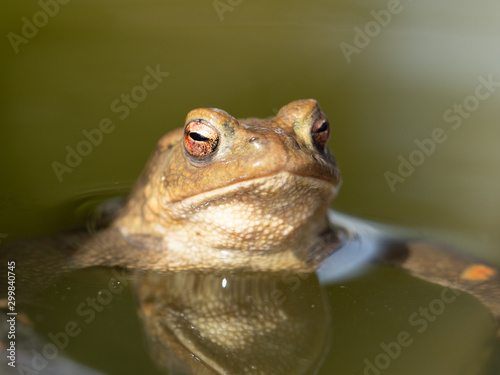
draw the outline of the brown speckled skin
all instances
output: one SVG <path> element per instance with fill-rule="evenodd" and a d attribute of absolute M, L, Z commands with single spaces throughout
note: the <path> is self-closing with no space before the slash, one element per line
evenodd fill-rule
<path fill-rule="evenodd" d="M 174 131 L 160 140 L 158 146 L 129 202 L 112 227 L 120 232 L 128 242 L 161 253 L 162 257 L 155 257 L 144 268 L 161 270 L 212 269 L 224 268 L 262 270 L 313 270 L 318 260 L 317 247 L 327 238 L 336 244 L 335 233 L 330 227 L 326 216 L 327 208 L 335 196 L 340 180 L 340 174 L 334 157 L 327 148 L 319 149 L 312 143 L 311 126 L 318 117 L 323 115 L 315 100 L 300 100 L 283 107 L 275 117 L 267 119 L 236 119 L 219 109 L 196 109 L 187 114 L 186 125 L 193 121 L 203 121 L 217 130 L 220 136 L 216 152 L 207 159 L 197 160 L 187 153 L 183 143 L 183 130 Z M 322 252 L 326 255 L 332 246 Z"/>

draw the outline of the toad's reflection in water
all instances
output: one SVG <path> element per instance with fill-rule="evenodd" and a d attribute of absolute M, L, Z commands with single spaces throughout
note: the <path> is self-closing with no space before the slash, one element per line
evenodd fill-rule
<path fill-rule="evenodd" d="M 257 273 L 225 273 L 220 271 L 215 273 L 176 272 L 172 273 L 145 272 L 138 275 L 136 283 L 136 292 L 139 303 L 139 309 L 154 358 L 162 368 L 177 374 L 314 374 L 320 365 L 328 349 L 329 335 L 329 314 L 322 290 L 315 274 Z"/>

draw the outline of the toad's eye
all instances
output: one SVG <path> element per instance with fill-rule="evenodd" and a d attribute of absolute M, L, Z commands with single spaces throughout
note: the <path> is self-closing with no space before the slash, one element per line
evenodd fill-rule
<path fill-rule="evenodd" d="M 328 141 L 330 134 L 330 125 L 325 115 L 321 114 L 315 121 L 311 128 L 311 135 L 313 143 L 319 150 L 323 151 Z"/>
<path fill-rule="evenodd" d="M 211 155 L 216 151 L 219 141 L 219 134 L 213 127 L 200 121 L 192 121 L 186 126 L 184 136 L 184 146 L 186 151 L 192 156 L 199 159 L 205 158 Z"/>

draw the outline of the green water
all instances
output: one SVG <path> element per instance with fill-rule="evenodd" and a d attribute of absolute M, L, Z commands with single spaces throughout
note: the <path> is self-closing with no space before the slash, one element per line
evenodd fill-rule
<path fill-rule="evenodd" d="M 324 286 L 322 300 L 315 296 L 320 291 L 311 286 L 311 277 L 306 279 L 291 275 L 275 290 L 280 290 L 279 299 L 270 297 L 271 308 L 262 318 L 273 323 L 273 309 L 283 307 L 281 299 L 290 304 L 280 314 L 281 327 L 270 340 L 282 341 L 281 332 L 295 333 L 287 326 L 304 311 L 316 312 L 312 321 L 303 315 L 298 321 L 315 330 L 319 344 L 329 335 L 326 359 L 318 374 L 357 374 L 374 375 L 376 370 L 365 370 L 370 366 L 385 374 L 399 374 L 492 375 L 498 373 L 498 364 L 492 364 L 491 359 L 500 355 L 500 349 L 494 345 L 495 328 L 488 311 L 472 297 L 463 293 L 448 291 L 443 294 L 443 287 L 422 282 L 394 269 L 383 267 L 376 267 L 357 279 Z M 166 355 L 163 346 L 147 337 L 163 336 L 161 330 L 146 332 L 146 327 L 164 326 L 155 322 L 161 316 L 155 316 L 147 323 L 138 319 L 137 312 L 143 309 L 134 287 L 136 277 L 107 269 L 91 269 L 67 275 L 41 294 L 21 304 L 35 326 L 37 332 L 46 342 L 64 345 L 65 353 L 75 360 L 108 374 L 162 374 L 150 356 L 150 352 Z M 178 290 L 167 279 L 154 287 L 146 286 L 154 294 L 164 284 L 163 290 L 154 297 L 142 297 L 143 301 L 152 301 L 154 305 L 168 305 L 158 309 L 159 314 L 171 313 L 172 309 L 188 314 L 189 300 L 202 299 L 200 318 L 209 318 L 225 310 L 239 306 L 235 313 L 244 322 L 247 316 L 239 301 L 247 299 L 247 290 L 262 284 L 258 278 L 248 280 L 245 288 L 240 288 L 238 293 L 220 300 L 204 295 L 201 285 L 208 287 L 207 280 L 202 276 L 196 290 L 187 285 Z M 314 343 L 304 344 L 315 338 L 310 335 L 292 343 L 285 339 L 271 361 L 249 360 L 255 364 L 270 367 L 289 355 L 284 347 L 287 342 L 293 346 L 312 347 Z M 238 331 L 238 319 L 230 319 L 224 325 L 228 332 Z M 51 363 L 55 361 L 44 351 L 47 345 L 42 343 L 36 350 Z M 207 355 L 201 340 L 193 354 L 199 357 Z M 34 355 L 30 352 L 25 363 L 28 368 L 34 367 Z M 123 276 L 121 282 L 110 287 L 109 280 L 116 280 L 118 275 Z M 247 307 L 259 309 L 260 300 L 254 300 Z M 259 352 L 260 348 L 250 346 L 249 354 Z M 243 336 L 255 337 L 248 327 Z M 229 286 L 237 275 L 227 275 Z M 317 312 L 326 308 L 326 320 Z M 322 326 L 318 332 L 317 321 L 322 321 Z M 177 324 L 178 330 L 182 331 L 182 324 Z M 310 295 L 302 295 L 306 289 Z"/>
<path fill-rule="evenodd" d="M 499 5 L 493 2 L 402 1 L 385 26 L 347 60 L 340 46 L 343 42 L 355 46 L 356 28 L 376 27 L 372 12 L 387 9 L 389 2 L 263 1 L 235 1 L 220 17 L 212 1 L 72 1 L 60 6 L 35 35 L 23 34 L 24 16 L 30 22 L 40 9 L 38 2 L 3 3 L 0 7 L 0 28 L 3 39 L 0 45 L 0 176 L 0 232 L 12 238 L 49 234 L 75 226 L 84 219 L 87 200 L 125 192 L 136 179 L 158 139 L 169 130 L 182 126 L 187 111 L 207 105 L 224 109 L 236 117 L 269 116 L 292 99 L 316 97 L 333 125 L 331 146 L 340 163 L 345 181 L 334 207 L 351 215 L 415 228 L 423 237 L 439 237 L 467 251 L 500 265 L 500 206 L 499 91 L 495 86 L 478 91 L 483 99 L 469 99 L 489 76 L 499 81 L 498 23 Z M 335 332 L 342 332 L 321 373 L 362 373 L 364 358 L 373 358 L 380 352 L 380 342 L 391 341 L 406 325 L 408 316 L 432 297 L 432 290 L 426 289 L 419 300 L 420 286 L 405 278 L 403 290 L 393 290 L 397 276 L 381 272 L 380 298 L 373 297 L 373 286 L 355 282 L 349 287 L 329 286 Z M 97 361 L 108 373 L 138 373 L 149 363 L 134 314 L 133 299 L 123 296 L 123 308 L 114 308 L 113 317 L 89 327 L 70 351 L 83 360 Z M 448 328 L 432 325 L 383 373 L 424 373 L 438 355 L 450 365 L 436 374 L 455 374 L 468 357 L 480 358 L 482 350 L 480 326 L 474 335 L 460 324 L 461 319 L 482 323 L 474 314 L 460 317 L 459 307 Z M 407 159 L 418 147 L 415 142 L 430 138 L 439 127 L 446 136 L 408 177 L 390 187 L 383 173 L 398 173 L 399 155 Z M 66 164 L 67 147 L 75 149 L 85 137 L 82 131 L 95 129 L 108 118 L 113 128 L 73 167 L 58 178 L 52 163 Z M 114 340 L 116 355 L 100 360 L 92 348 L 97 338 Z M 153 68 L 165 73 L 151 90 L 137 89 Z M 453 121 L 443 118 L 456 102 L 473 109 Z M 136 366 L 124 363 L 118 342 L 140 357 Z M 69 318 L 59 308 L 43 321 L 56 326 Z M 68 294 L 77 301 L 93 292 L 84 279 L 83 291 Z M 359 311 L 369 311 L 371 318 L 358 327 Z M 132 93 L 140 99 L 127 105 L 121 97 Z M 122 324 L 136 325 L 131 336 L 123 332 Z M 25 39 L 13 41 L 11 32 Z M 432 346 L 432 358 L 425 349 Z M 34 20 L 43 24 L 43 15 Z"/>

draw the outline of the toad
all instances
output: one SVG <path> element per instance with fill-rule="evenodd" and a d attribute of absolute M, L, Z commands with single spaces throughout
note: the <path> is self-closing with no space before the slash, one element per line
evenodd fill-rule
<path fill-rule="evenodd" d="M 331 130 L 329 121 L 314 99 L 294 101 L 285 106 L 272 118 L 260 119 L 254 118 L 236 119 L 223 110 L 212 108 L 195 109 L 188 114 L 183 128 L 172 131 L 161 139 L 128 201 L 108 227 L 95 233 L 80 231 L 58 235 L 44 240 L 28 240 L 21 246 L 15 242 L 8 244 L 2 252 L 8 259 L 18 261 L 20 277 L 33 280 L 52 280 L 63 272 L 91 266 L 113 266 L 154 271 L 208 271 L 219 270 L 312 272 L 355 235 L 354 231 L 336 224 L 328 214 L 328 208 L 335 197 L 341 183 L 341 175 L 335 158 L 327 146 Z M 402 268 L 421 278 L 475 294 L 498 318 L 500 309 L 500 276 L 496 268 L 442 247 L 416 241 L 409 241 L 397 246 L 386 246 L 370 259 Z"/>

